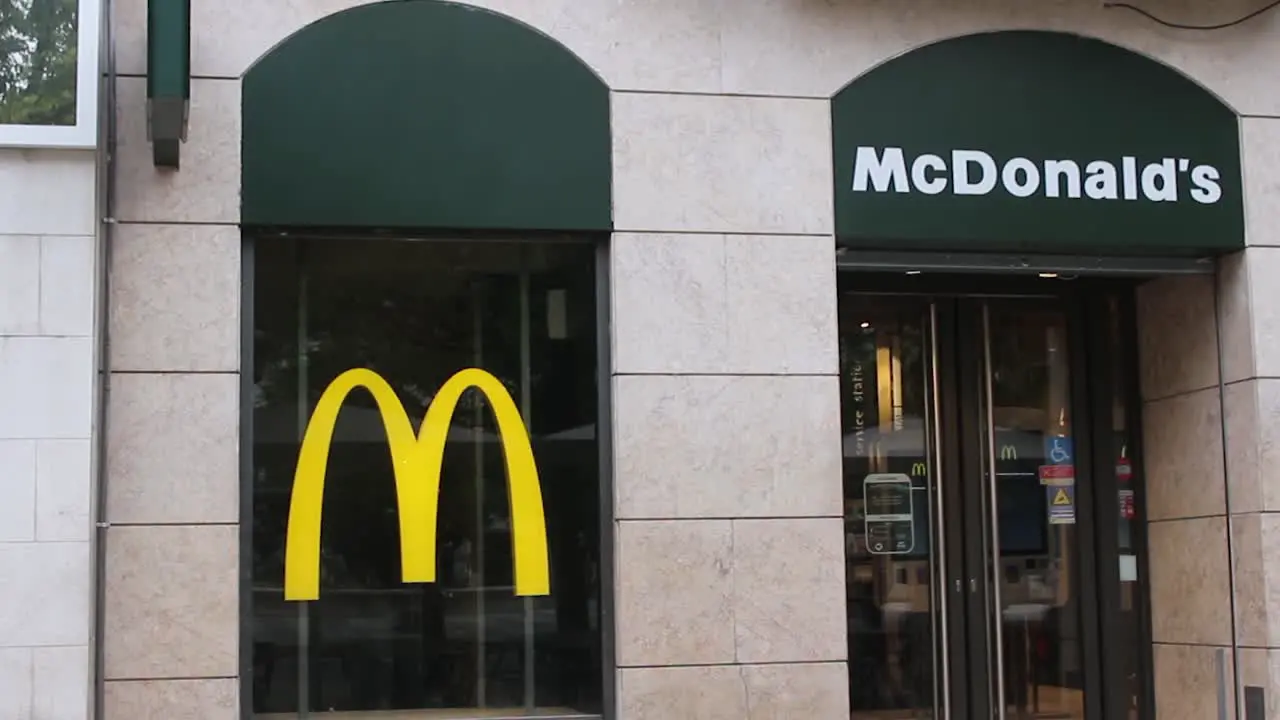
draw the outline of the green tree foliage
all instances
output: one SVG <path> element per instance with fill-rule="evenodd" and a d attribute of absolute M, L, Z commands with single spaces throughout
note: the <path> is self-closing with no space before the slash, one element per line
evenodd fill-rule
<path fill-rule="evenodd" d="M 55 125 L 74 125 L 76 113 L 77 43 L 77 0 L 0 0 L 0 124 Z"/>

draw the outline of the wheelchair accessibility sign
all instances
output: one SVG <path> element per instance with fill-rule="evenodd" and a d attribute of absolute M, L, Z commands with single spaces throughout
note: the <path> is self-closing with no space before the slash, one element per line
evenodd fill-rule
<path fill-rule="evenodd" d="M 1051 487 L 1062 487 L 1074 485 L 1074 471 L 1072 445 L 1070 438 L 1058 435 L 1046 437 L 1044 455 L 1046 463 L 1038 468 L 1038 473 L 1041 485 Z"/>
<path fill-rule="evenodd" d="M 1072 440 L 1068 437 L 1058 435 L 1050 436 L 1045 439 L 1045 456 L 1047 464 L 1056 465 L 1068 465 L 1073 463 Z"/>

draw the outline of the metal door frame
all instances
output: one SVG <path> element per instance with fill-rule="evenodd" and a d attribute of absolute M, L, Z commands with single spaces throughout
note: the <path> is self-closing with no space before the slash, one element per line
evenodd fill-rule
<path fill-rule="evenodd" d="M 1101 645 L 1107 641 L 1099 632 L 1099 610 L 1103 601 L 1098 581 L 1094 507 L 1094 466 L 1097 460 L 1093 440 L 1095 422 L 1087 389 L 1098 382 L 1087 377 L 1087 353 L 1083 333 L 1088 324 L 1081 304 L 1068 297 L 1012 298 L 990 297 L 961 297 L 957 300 L 959 325 L 966 330 L 957 349 L 962 392 L 959 404 L 962 417 L 963 448 L 961 462 L 965 512 L 968 519 L 965 572 L 972 587 L 967 617 L 974 641 L 969 660 L 979 677 L 974 680 L 973 717 L 1005 720 L 1005 674 L 1003 625 L 999 617 L 1001 569 L 996 562 L 997 523 L 994 431 L 991 412 L 990 342 L 999 328 L 992 326 L 989 319 L 991 304 L 1047 305 L 1064 314 L 1069 380 L 1068 402 L 1075 459 L 1076 527 L 1069 571 L 1078 586 L 1077 592 L 1086 718 L 1101 718 L 1107 689 L 1103 682 Z"/>
<path fill-rule="evenodd" d="M 1125 356 L 1126 411 L 1133 440 L 1134 488 L 1138 516 L 1133 527 L 1135 549 L 1140 559 L 1138 612 L 1141 624 L 1138 672 L 1142 678 L 1141 720 L 1153 718 L 1149 594 L 1147 582 L 1141 450 L 1133 334 L 1135 330 L 1131 281 L 1099 277 L 1065 281 L 1032 277 L 840 273 L 840 293 L 929 297 L 933 366 L 936 381 L 935 422 L 938 438 L 942 506 L 935 511 L 945 544 L 935 595 L 944 616 L 941 636 L 934 639 L 941 660 L 949 665 L 950 682 L 937 704 L 950 709 L 950 720 L 1003 719 L 992 699 L 991 597 L 988 527 L 990 477 L 986 470 L 991 447 L 983 454 L 986 400 L 984 387 L 972 379 L 984 376 L 983 307 L 989 302 L 1051 303 L 1065 314 L 1076 483 L 1076 534 L 1071 570 L 1077 583 L 1086 718 L 1127 718 L 1124 677 L 1107 649 L 1121 621 L 1115 601 L 1120 587 L 1116 569 L 1103 573 L 1097 559 L 1119 556 L 1117 523 L 1096 521 L 1116 512 L 1115 443 L 1108 429 L 1117 380 L 1101 349 L 1110 344 L 1104 319 L 1109 295 L 1117 297 L 1121 315 L 1121 347 L 1111 349 Z"/>

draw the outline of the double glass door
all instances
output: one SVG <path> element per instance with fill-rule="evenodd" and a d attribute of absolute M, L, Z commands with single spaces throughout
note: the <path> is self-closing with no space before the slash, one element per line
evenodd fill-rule
<path fill-rule="evenodd" d="M 850 688 L 852 718 L 1063 719 L 1139 718 L 1144 701 L 1138 550 L 1128 526 L 1135 516 L 1123 464 L 1130 463 L 1122 386 L 1126 371 L 1117 304 L 1052 296 L 903 295 L 853 292 L 842 294 L 840 310 Z"/>

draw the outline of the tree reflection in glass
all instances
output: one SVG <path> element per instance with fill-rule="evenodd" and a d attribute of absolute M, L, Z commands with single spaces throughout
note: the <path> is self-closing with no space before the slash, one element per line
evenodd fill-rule
<path fill-rule="evenodd" d="M 0 124 L 51 126 L 74 126 L 76 119 L 78 16 L 78 0 L 7 0 L 0 3 Z"/>

